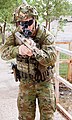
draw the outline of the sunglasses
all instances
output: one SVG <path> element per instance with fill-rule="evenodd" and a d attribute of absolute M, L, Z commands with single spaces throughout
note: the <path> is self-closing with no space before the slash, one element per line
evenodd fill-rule
<path fill-rule="evenodd" d="M 33 19 L 32 19 L 28 21 L 24 21 L 20 22 L 20 25 L 25 27 L 26 29 L 29 25 L 30 27 L 33 23 Z"/>

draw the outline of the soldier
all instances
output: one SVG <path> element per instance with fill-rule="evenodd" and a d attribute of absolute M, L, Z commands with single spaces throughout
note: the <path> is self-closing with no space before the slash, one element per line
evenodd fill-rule
<path fill-rule="evenodd" d="M 7 39 L 3 47 L 2 48 L 2 53 L 1 55 L 2 59 L 7 60 L 14 58 L 16 58 L 17 62 L 17 68 L 19 72 L 20 82 L 19 88 L 19 92 L 17 102 L 19 113 L 19 120 L 33 120 L 35 119 L 36 103 L 36 98 L 38 99 L 38 103 L 40 112 L 40 120 L 53 120 L 53 116 L 55 111 L 55 97 L 53 85 L 54 72 L 54 68 L 56 60 L 56 52 L 54 44 L 54 38 L 52 34 L 43 27 L 37 24 L 38 15 L 36 10 L 32 6 L 24 4 L 23 4 L 17 8 L 15 14 L 14 18 L 15 18 L 17 28 L 16 29 Z M 32 50 L 31 50 L 26 46 L 23 44 L 18 44 L 15 34 L 17 31 L 22 35 L 27 38 L 31 38 L 34 42 L 34 43 L 28 39 L 27 41 L 30 46 L 35 48 L 34 50 L 38 53 L 35 55 Z M 36 46 L 36 47 L 33 46 L 37 45 Z"/>

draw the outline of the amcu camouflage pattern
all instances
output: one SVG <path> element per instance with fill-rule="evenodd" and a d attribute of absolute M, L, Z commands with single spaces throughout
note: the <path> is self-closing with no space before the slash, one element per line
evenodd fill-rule
<path fill-rule="evenodd" d="M 52 34 L 43 27 L 41 27 L 39 26 L 36 37 L 33 39 L 36 44 L 37 47 L 42 50 L 47 57 L 44 57 L 39 54 L 38 54 L 35 56 L 27 57 L 29 56 L 21 56 L 21 59 L 16 57 L 19 55 L 19 46 L 20 46 L 17 42 L 16 38 L 15 37 L 15 33 L 20 30 L 19 29 L 18 27 L 7 39 L 6 42 L 2 48 L 1 50 L 2 54 L 1 55 L 2 59 L 7 60 L 14 58 L 17 58 L 17 67 L 20 72 L 25 73 L 26 73 L 27 76 L 23 77 L 21 74 L 21 78 L 19 88 L 19 92 L 18 99 L 17 103 L 18 103 L 19 116 L 19 120 L 34 120 L 35 116 L 36 102 L 36 98 L 38 98 L 39 105 L 40 111 L 40 120 L 53 120 L 53 114 L 55 110 L 55 98 L 53 85 L 54 73 L 54 67 L 56 60 L 56 52 L 54 44 L 54 38 Z M 32 79 L 28 77 L 29 74 L 35 76 L 36 74 L 36 69 L 39 70 L 40 74 L 43 76 L 44 80 L 39 79 L 38 81 L 34 76 Z M 46 70 L 48 70 L 47 73 L 46 72 L 45 74 Z M 52 68 L 50 68 L 51 66 Z M 37 73 L 38 75 L 38 72 Z"/>
<path fill-rule="evenodd" d="M 27 4 L 28 5 L 24 4 L 23 4 L 19 6 L 16 10 L 14 14 L 16 23 L 18 21 L 20 21 L 26 17 L 29 17 L 30 16 L 35 18 L 38 19 L 38 14 L 35 7 L 33 7 Z"/>
<path fill-rule="evenodd" d="M 46 55 L 47 53 L 47 58 L 44 59 L 41 55 L 37 55 L 36 58 L 37 61 L 44 66 L 48 66 L 46 67 L 54 65 L 56 61 L 56 56 L 57 56 L 55 48 L 54 41 L 55 40 L 52 34 L 48 31 L 45 31 L 47 30 L 43 27 L 39 27 L 37 34 L 34 40 L 36 43 L 37 47 L 38 47 L 44 51 L 45 53 Z M 15 32 L 14 32 L 7 38 L 6 42 L 2 48 L 1 50 L 2 52 L 2 58 L 6 60 L 13 59 L 11 58 L 16 58 L 16 57 L 18 53 L 18 51 L 19 45 L 16 41 L 15 35 L 14 37 L 16 31 L 19 31 L 19 29 L 16 29 Z"/>

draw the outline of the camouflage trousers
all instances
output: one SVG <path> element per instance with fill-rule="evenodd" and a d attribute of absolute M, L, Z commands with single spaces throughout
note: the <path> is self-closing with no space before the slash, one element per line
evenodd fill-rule
<path fill-rule="evenodd" d="M 33 120 L 35 119 L 36 103 L 36 98 L 38 98 L 38 102 L 40 114 L 40 120 L 53 120 L 53 115 L 55 111 L 55 99 L 54 92 L 53 83 L 50 81 L 46 81 L 34 84 L 34 83 L 30 81 L 31 82 L 23 81 L 25 82 L 21 81 L 19 87 L 19 93 L 17 102 L 19 113 L 19 120 Z"/>

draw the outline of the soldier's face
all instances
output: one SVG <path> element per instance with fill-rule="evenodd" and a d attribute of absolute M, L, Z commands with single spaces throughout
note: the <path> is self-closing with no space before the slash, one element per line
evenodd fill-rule
<path fill-rule="evenodd" d="M 23 19 L 21 22 L 21 26 L 26 28 L 32 31 L 35 25 L 35 20 L 31 17 L 30 17 Z"/>

